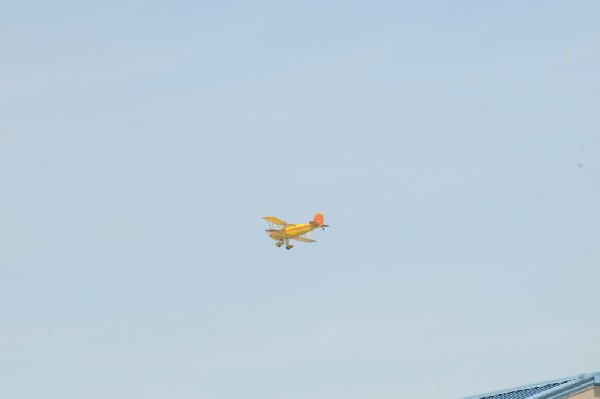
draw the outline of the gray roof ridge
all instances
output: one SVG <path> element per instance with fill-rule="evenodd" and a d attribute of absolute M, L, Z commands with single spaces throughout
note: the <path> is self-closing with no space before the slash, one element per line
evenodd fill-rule
<path fill-rule="evenodd" d="M 600 387 L 600 372 L 594 372 L 592 373 L 587 373 L 530 384 L 515 387 L 467 397 L 462 399 L 474 399 L 493 398 L 502 395 L 540 388 L 555 384 L 557 384 L 543 391 L 534 393 L 525 397 L 529 399 L 550 399 L 568 393 L 587 389 L 595 385 Z"/>
<path fill-rule="evenodd" d="M 594 386 L 596 380 L 600 374 L 599 372 L 596 376 L 588 374 L 582 375 L 580 377 L 565 384 L 561 384 L 546 391 L 530 396 L 529 399 L 557 399 L 566 397 L 586 390 Z"/>

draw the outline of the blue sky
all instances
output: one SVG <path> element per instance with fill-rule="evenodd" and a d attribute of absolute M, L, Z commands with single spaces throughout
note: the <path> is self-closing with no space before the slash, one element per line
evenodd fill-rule
<path fill-rule="evenodd" d="M 213 2 L 30 2 L 6 4 L 0 14 L 0 356 L 0 396 L 4 398 L 340 398 L 457 397 L 600 369 L 598 338 L 600 204 L 600 34 L 598 1 L 473 2 Z M 274 215 L 292 222 L 307 222 L 319 210 L 332 228 L 312 233 L 317 244 L 299 244 L 290 252 L 276 248 L 264 233 L 263 215 Z"/>

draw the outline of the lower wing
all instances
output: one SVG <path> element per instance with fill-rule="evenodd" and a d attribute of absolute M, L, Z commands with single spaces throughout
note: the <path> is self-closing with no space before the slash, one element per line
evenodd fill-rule
<path fill-rule="evenodd" d="M 308 242 L 308 243 L 312 242 L 316 242 L 316 240 L 311 239 L 298 236 L 300 237 L 290 237 L 291 240 L 294 240 L 304 242 Z"/>

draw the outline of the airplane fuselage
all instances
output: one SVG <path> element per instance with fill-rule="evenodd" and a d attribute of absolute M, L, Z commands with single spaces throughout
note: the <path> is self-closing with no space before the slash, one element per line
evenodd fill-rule
<path fill-rule="evenodd" d="M 293 238 L 298 237 L 311 231 L 319 227 L 318 224 L 305 223 L 307 224 L 299 224 L 288 226 L 283 229 L 279 230 L 270 230 L 269 233 L 270 237 L 275 240 L 279 240 Z"/>

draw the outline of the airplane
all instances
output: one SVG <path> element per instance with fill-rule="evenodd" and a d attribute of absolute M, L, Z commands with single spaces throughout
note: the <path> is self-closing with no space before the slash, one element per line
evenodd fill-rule
<path fill-rule="evenodd" d="M 290 239 L 303 242 L 317 242 L 314 240 L 303 236 L 316 228 L 324 229 L 330 225 L 324 224 L 324 218 L 323 214 L 317 212 L 314 216 L 312 221 L 304 224 L 291 224 L 272 216 L 266 216 L 262 218 L 269 222 L 269 229 L 265 230 L 273 240 L 277 241 L 275 245 L 280 248 L 285 242 L 286 246 L 286 249 L 289 250 L 295 246 L 288 243 Z"/>

